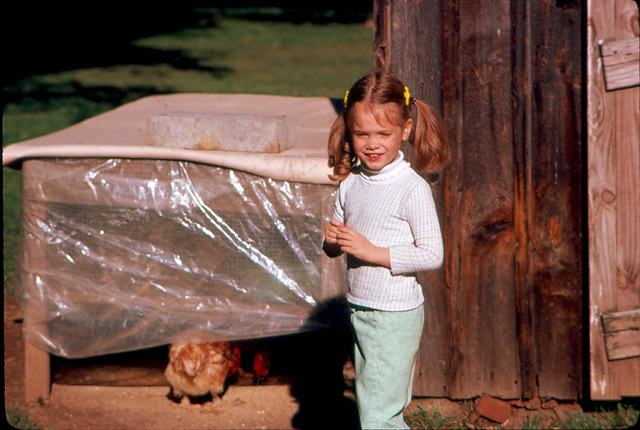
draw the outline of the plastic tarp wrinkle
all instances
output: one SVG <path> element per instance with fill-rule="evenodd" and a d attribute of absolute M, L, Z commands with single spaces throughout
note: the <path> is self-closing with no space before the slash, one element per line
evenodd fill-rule
<path fill-rule="evenodd" d="M 23 161 L 22 244 L 15 290 L 24 313 L 27 340 L 57 355 L 75 358 L 133 350 L 180 341 L 210 341 L 253 338 L 292 333 L 313 327 L 310 316 L 324 301 L 342 294 L 342 263 L 322 256 L 321 245 L 324 224 L 330 220 L 335 186 L 278 180 L 232 169 L 185 161 L 109 158 L 48 158 Z"/>

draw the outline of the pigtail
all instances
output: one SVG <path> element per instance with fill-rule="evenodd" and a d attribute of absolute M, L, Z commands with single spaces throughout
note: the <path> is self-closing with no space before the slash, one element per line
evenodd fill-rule
<path fill-rule="evenodd" d="M 416 122 L 410 137 L 410 141 L 413 145 L 417 161 L 417 171 L 437 172 L 442 169 L 449 163 L 451 156 L 451 152 L 449 140 L 449 132 L 441 116 L 436 112 L 434 108 L 416 99 L 412 99 L 417 111 Z"/>
<path fill-rule="evenodd" d="M 334 122 L 330 131 L 328 146 L 328 165 L 333 168 L 333 175 L 328 176 L 335 181 L 342 181 L 349 175 L 353 167 L 356 163 L 356 156 L 352 151 L 348 141 L 348 132 L 345 121 L 345 114 L 341 113 Z"/>

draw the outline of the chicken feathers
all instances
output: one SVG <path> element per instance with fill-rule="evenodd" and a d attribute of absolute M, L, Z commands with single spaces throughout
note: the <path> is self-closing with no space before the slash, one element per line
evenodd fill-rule
<path fill-rule="evenodd" d="M 215 397 L 220 397 L 226 389 L 225 382 L 230 374 L 238 370 L 240 361 L 240 350 L 227 342 L 208 343 L 179 343 L 171 345 L 169 352 L 169 363 L 165 372 L 165 376 L 171 387 L 170 397 L 179 400 L 186 396 L 192 397 L 203 396 L 210 394 Z"/>

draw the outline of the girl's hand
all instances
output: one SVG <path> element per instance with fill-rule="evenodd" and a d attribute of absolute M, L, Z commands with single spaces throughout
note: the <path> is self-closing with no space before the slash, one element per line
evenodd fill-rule
<path fill-rule="evenodd" d="M 344 226 L 336 227 L 338 231 L 336 238 L 341 251 L 349 254 L 363 261 L 390 268 L 390 255 L 388 249 L 379 247 L 372 244 L 367 238 L 350 227 Z"/>
<path fill-rule="evenodd" d="M 332 219 L 330 223 L 325 227 L 325 237 L 326 243 L 331 244 L 337 244 L 337 237 L 339 233 L 339 229 L 343 227 L 342 223 L 334 219 Z"/>
<path fill-rule="evenodd" d="M 342 250 L 340 248 L 337 237 L 339 233 L 339 229 L 343 227 L 342 223 L 334 219 L 332 219 L 330 223 L 325 227 L 325 242 L 323 248 L 326 254 L 330 257 L 334 257 L 338 256 L 342 254 Z"/>

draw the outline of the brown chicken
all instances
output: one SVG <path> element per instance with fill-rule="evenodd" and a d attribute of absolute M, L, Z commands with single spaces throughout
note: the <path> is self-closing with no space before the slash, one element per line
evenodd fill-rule
<path fill-rule="evenodd" d="M 179 343 L 171 345 L 169 352 L 169 363 L 165 372 L 165 376 L 171 387 L 170 397 L 180 401 L 184 396 L 193 397 L 204 396 L 210 394 L 215 397 L 219 397 L 225 392 L 225 382 L 228 376 L 238 370 L 240 361 L 240 349 L 227 342 L 211 343 Z"/>

